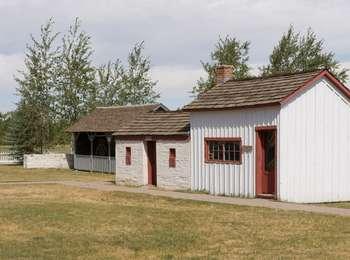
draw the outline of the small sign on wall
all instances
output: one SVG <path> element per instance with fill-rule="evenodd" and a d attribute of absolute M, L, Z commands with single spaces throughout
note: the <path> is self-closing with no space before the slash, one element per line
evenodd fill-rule
<path fill-rule="evenodd" d="M 247 153 L 248 153 L 252 152 L 253 148 L 253 146 L 251 145 L 243 145 L 242 148 L 242 152 Z"/>

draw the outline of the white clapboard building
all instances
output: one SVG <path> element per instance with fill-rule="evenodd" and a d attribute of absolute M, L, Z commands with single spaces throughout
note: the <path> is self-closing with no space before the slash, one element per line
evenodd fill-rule
<path fill-rule="evenodd" d="M 297 202 L 317 202 L 350 201 L 350 92 L 338 79 L 327 70 L 323 70 L 240 80 L 228 79 L 232 72 L 232 66 L 218 66 L 216 72 L 217 85 L 199 96 L 196 100 L 184 107 L 184 111 L 190 112 L 191 154 L 191 189 L 208 191 L 213 194 L 219 194 L 232 196 L 274 198 L 284 201 Z"/>

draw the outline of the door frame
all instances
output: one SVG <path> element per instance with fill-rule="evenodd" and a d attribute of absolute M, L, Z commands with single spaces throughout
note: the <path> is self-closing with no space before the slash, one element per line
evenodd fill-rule
<path fill-rule="evenodd" d="M 152 140 L 153 141 L 146 141 L 147 147 L 147 184 L 157 186 L 157 156 L 156 145 L 156 141 Z M 152 147 L 153 151 L 152 150 L 153 155 L 151 155 L 150 151 L 150 147 Z"/>
<path fill-rule="evenodd" d="M 278 138 L 277 130 L 277 126 L 275 125 L 271 125 L 273 126 L 256 126 L 255 129 L 255 181 L 255 197 L 262 198 L 271 198 L 276 200 L 277 198 L 277 175 L 278 177 L 277 170 L 278 158 L 277 151 L 278 141 L 277 136 Z M 261 146 L 258 145 L 260 142 L 259 132 L 263 132 L 264 131 L 272 131 L 274 132 L 275 142 L 275 161 L 274 170 L 275 174 L 274 183 L 274 193 L 270 196 L 258 195 L 258 189 L 260 185 L 261 187 L 261 182 L 259 177 L 258 175 L 260 171 L 258 169 L 260 166 L 258 160 L 258 154 L 261 154 Z"/>

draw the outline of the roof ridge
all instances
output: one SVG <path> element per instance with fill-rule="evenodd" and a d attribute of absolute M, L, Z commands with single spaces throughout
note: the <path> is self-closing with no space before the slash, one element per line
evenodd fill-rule
<path fill-rule="evenodd" d="M 248 81 L 248 80 L 263 79 L 267 79 L 277 77 L 291 76 L 296 75 L 314 73 L 321 73 L 322 71 L 329 70 L 326 68 L 322 69 L 317 69 L 294 72 L 286 73 L 280 72 L 282 73 L 276 73 L 271 75 L 259 76 L 253 76 L 245 78 L 239 79 L 231 79 L 226 81 L 222 84 L 220 85 L 223 85 L 229 82 Z"/>
<path fill-rule="evenodd" d="M 141 104 L 125 105 L 120 105 L 104 106 L 97 106 L 96 108 L 106 109 L 117 108 L 124 108 L 141 107 L 150 106 L 163 105 L 160 103 L 149 103 L 145 104 Z"/>
<path fill-rule="evenodd" d="M 189 112 L 182 110 L 170 110 L 168 111 L 150 111 L 146 114 L 159 114 L 174 113 L 174 114 L 177 113 L 179 114 L 182 113 L 184 114 Z"/>

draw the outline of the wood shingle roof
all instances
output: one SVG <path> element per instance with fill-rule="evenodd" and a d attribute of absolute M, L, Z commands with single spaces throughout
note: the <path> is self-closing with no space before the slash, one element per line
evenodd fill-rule
<path fill-rule="evenodd" d="M 161 107 L 163 111 L 168 109 L 161 104 L 150 104 L 146 105 L 119 106 L 103 107 L 98 107 L 90 113 L 79 120 L 66 130 L 68 132 L 114 132 L 118 130 L 131 121 L 135 119 L 140 116 L 155 110 Z"/>
<path fill-rule="evenodd" d="M 180 111 L 168 111 L 164 112 L 153 112 L 142 115 L 138 117 L 134 120 L 126 124 L 117 131 L 115 131 L 113 135 L 120 136 L 168 136 L 185 135 L 189 135 L 190 126 L 189 119 L 189 113 L 184 112 Z"/>
<path fill-rule="evenodd" d="M 244 107 L 249 107 L 265 105 L 270 105 L 278 104 L 287 97 L 316 77 L 325 70 L 314 71 L 284 75 L 280 75 L 265 77 L 261 77 L 239 80 L 230 80 L 207 91 L 199 95 L 197 99 L 184 107 L 184 111 L 208 110 L 237 108 Z"/>

